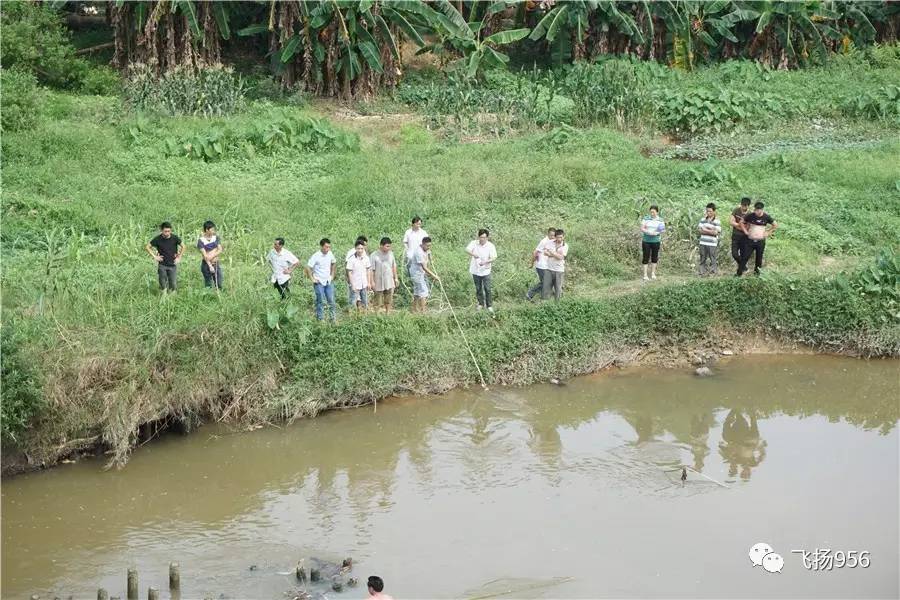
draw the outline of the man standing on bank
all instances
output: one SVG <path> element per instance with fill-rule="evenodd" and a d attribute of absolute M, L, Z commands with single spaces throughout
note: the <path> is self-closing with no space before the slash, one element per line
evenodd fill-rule
<path fill-rule="evenodd" d="M 366 244 L 359 238 L 356 243 L 354 254 L 350 255 L 346 261 L 346 275 L 348 287 L 350 291 L 350 310 L 354 307 L 360 312 L 368 310 L 368 292 L 372 287 L 371 264 L 370 259 L 365 250 Z"/>
<path fill-rule="evenodd" d="M 561 297 L 564 279 L 566 258 L 569 250 L 568 246 L 565 242 L 565 235 L 563 229 L 555 228 L 554 243 L 544 248 L 544 253 L 547 258 L 547 269 L 544 275 L 541 298 L 544 300 L 548 299 L 552 293 L 557 302 Z"/>
<path fill-rule="evenodd" d="M 203 231 L 198 240 L 196 247 L 202 254 L 201 271 L 204 280 L 205 287 L 214 287 L 221 292 L 223 285 L 223 274 L 219 258 L 223 251 L 222 243 L 216 232 L 216 228 L 214 222 L 207 220 L 203 225 Z"/>
<path fill-rule="evenodd" d="M 284 248 L 285 242 L 284 238 L 280 237 L 274 239 L 273 249 L 267 254 L 267 262 L 271 265 L 272 271 L 271 282 L 280 295 L 281 299 L 284 300 L 290 292 L 289 287 L 292 271 L 296 268 L 299 263 L 299 259 L 292 253 Z"/>
<path fill-rule="evenodd" d="M 491 275 L 492 265 L 497 257 L 496 249 L 493 243 L 489 241 L 489 231 L 483 228 L 478 230 L 478 238 L 470 242 L 465 250 L 471 256 L 469 270 L 473 277 L 478 305 L 477 310 L 484 308 L 493 313 L 491 289 Z"/>
<path fill-rule="evenodd" d="M 312 280 L 314 289 L 316 318 L 321 321 L 324 317 L 324 306 L 327 301 L 330 311 L 331 322 L 336 322 L 336 307 L 333 282 L 336 270 L 336 260 L 331 250 L 331 241 L 327 238 L 322 238 L 320 242 L 320 250 L 311 256 L 304 270 L 306 275 Z"/>
<path fill-rule="evenodd" d="M 720 221 L 716 215 L 716 205 L 713 203 L 707 203 L 705 215 L 699 222 L 698 229 L 700 235 L 699 240 L 699 261 L 698 272 L 701 277 L 717 274 L 717 258 L 719 237 L 722 228 Z"/>
<path fill-rule="evenodd" d="M 432 244 L 431 238 L 426 236 L 422 241 L 420 246 L 413 253 L 409 265 L 410 279 L 411 277 L 413 288 L 413 301 L 411 309 L 412 312 L 424 313 L 426 309 L 427 300 L 430 294 L 430 290 L 427 281 L 426 274 L 436 281 L 440 281 L 437 275 L 429 268 L 431 264 L 431 256 L 430 252 Z"/>
<path fill-rule="evenodd" d="M 548 228 L 546 237 L 541 240 L 532 254 L 530 264 L 536 271 L 539 281 L 526 292 L 526 300 L 532 300 L 534 296 L 542 292 L 544 278 L 547 268 L 547 256 L 544 252 L 545 248 L 551 247 L 555 242 L 555 227 Z"/>
<path fill-rule="evenodd" d="M 418 216 L 414 216 L 411 221 L 411 228 L 406 231 L 402 241 L 404 248 L 404 259 L 407 275 L 411 277 L 410 268 L 414 253 L 421 247 L 422 241 L 429 235 L 422 226 L 422 219 Z"/>
<path fill-rule="evenodd" d="M 184 247 L 180 238 L 172 232 L 172 226 L 168 221 L 160 224 L 160 234 L 153 238 L 145 247 L 147 252 L 158 264 L 158 278 L 160 290 L 164 292 L 168 291 L 175 292 L 177 287 L 177 266 L 180 262 Z"/>
<path fill-rule="evenodd" d="M 744 247 L 746 244 L 746 235 L 743 229 L 743 222 L 744 218 L 748 212 L 751 202 L 751 198 L 742 196 L 739 206 L 732 211 L 730 219 L 730 223 L 732 228 L 731 245 L 731 254 L 736 265 L 740 265 L 741 259 L 744 252 Z"/>
<path fill-rule="evenodd" d="M 379 249 L 370 255 L 370 267 L 372 271 L 372 280 L 374 292 L 374 306 L 377 311 L 380 307 L 386 314 L 392 310 L 394 289 L 399 285 L 395 256 L 392 251 L 392 241 L 388 236 L 380 239 Z"/>
<path fill-rule="evenodd" d="M 767 238 L 772 235 L 778 226 L 774 219 L 764 211 L 764 204 L 760 202 L 755 202 L 753 211 L 744 216 L 743 229 L 747 237 L 746 243 L 736 276 L 740 277 L 746 270 L 751 254 L 755 253 L 755 264 L 754 273 L 759 276 L 763 262 L 763 257 Z"/>

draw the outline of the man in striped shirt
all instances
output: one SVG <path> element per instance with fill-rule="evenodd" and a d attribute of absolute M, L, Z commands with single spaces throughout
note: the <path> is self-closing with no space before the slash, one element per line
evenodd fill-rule
<path fill-rule="evenodd" d="M 717 274 L 717 257 L 719 237 L 722 229 L 720 221 L 716 215 L 716 206 L 713 202 L 706 205 L 706 212 L 704 217 L 699 221 L 698 230 L 700 235 L 699 240 L 699 251 L 700 257 L 698 271 L 701 277 Z"/>

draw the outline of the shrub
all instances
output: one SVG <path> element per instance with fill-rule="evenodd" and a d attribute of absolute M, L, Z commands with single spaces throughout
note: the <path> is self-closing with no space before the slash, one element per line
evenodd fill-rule
<path fill-rule="evenodd" d="M 253 156 L 258 151 L 271 153 L 286 148 L 309 152 L 348 151 L 355 151 L 359 149 L 359 138 L 354 134 L 340 130 L 326 120 L 301 115 L 299 116 L 278 116 L 254 126 L 248 130 L 239 130 L 218 128 L 182 139 L 169 138 L 165 141 L 167 154 L 203 160 L 216 160 L 236 151 L 242 151 Z M 133 138 L 138 134 L 130 132 Z"/>
<path fill-rule="evenodd" d="M 740 123 L 748 121 L 758 124 L 781 109 L 781 103 L 778 98 L 768 93 L 764 94 L 753 92 L 729 90 L 721 88 L 713 90 L 701 88 L 675 92 L 667 87 L 656 91 L 657 118 L 661 128 L 674 134 L 687 135 L 696 133 L 713 131 L 717 132 L 731 128 Z"/>
<path fill-rule="evenodd" d="M 900 122 L 900 86 L 894 85 L 887 85 L 846 99 L 842 111 L 849 116 L 874 120 L 895 120 Z"/>
<path fill-rule="evenodd" d="M 0 113 L 3 131 L 12 131 L 30 128 L 34 123 L 41 109 L 41 93 L 34 75 L 27 71 L 16 69 L 9 70 L 4 68 L 0 68 L 0 99 L 2 99 L 2 109 Z"/>
<path fill-rule="evenodd" d="M 7 321 L 0 342 L 2 385 L 0 389 L 0 436 L 4 442 L 10 441 L 16 442 L 42 408 L 43 402 L 37 381 L 37 374 L 32 362 L 26 360 L 21 351 L 21 338 Z"/>
<path fill-rule="evenodd" d="M 121 91 L 122 87 L 121 79 L 118 73 L 113 69 L 107 66 L 97 66 L 86 70 L 81 81 L 81 92 L 93 95 L 116 95 Z"/>
<path fill-rule="evenodd" d="M 0 17 L 2 32 L 0 39 L 0 63 L 4 69 L 16 68 L 34 73 L 41 83 L 51 86 L 65 88 L 77 88 L 88 66 L 86 61 L 76 58 L 68 33 L 64 26 L 59 13 L 43 3 L 12 0 L 4 1 Z"/>
<path fill-rule="evenodd" d="M 147 66 L 142 64 L 135 64 L 130 69 L 129 76 L 124 86 L 126 99 L 130 106 L 138 110 L 161 113 L 170 115 L 219 116 L 233 112 L 243 104 L 244 96 L 244 87 L 242 79 L 234 75 L 233 69 L 220 65 L 211 65 L 196 70 L 178 66 L 159 77 Z"/>

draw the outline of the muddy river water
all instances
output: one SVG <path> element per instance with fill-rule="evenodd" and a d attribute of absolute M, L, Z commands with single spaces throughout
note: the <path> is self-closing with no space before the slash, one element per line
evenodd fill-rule
<path fill-rule="evenodd" d="M 372 407 L 334 412 L 289 426 L 243 433 L 208 425 L 187 436 L 170 435 L 136 450 L 126 469 L 106 471 L 100 458 L 7 479 L 2 485 L 2 597 L 95 597 L 98 586 L 124 598 L 126 568 L 139 568 L 142 599 L 151 584 L 166 590 L 168 562 L 179 561 L 185 597 L 288 598 L 297 585 L 290 572 L 300 557 L 353 558 L 355 575 L 381 574 L 395 598 L 780 597 L 898 597 L 898 440 L 900 363 L 810 356 L 739 357 L 717 364 L 714 378 L 698 379 L 689 372 L 636 368 L 572 380 L 564 387 L 541 385 L 389 400 Z M 866 552 L 868 567 L 804 564 L 801 552 L 828 548 L 832 553 Z M 767 544 L 785 560 L 780 574 L 752 566 L 747 552 L 759 541 Z M 328 597 L 363 598 L 365 585 Z M 682 484 L 680 465 L 690 467 Z"/>

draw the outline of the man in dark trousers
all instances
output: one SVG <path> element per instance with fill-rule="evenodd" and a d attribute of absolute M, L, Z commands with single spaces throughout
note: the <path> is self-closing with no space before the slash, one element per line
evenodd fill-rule
<path fill-rule="evenodd" d="M 746 241 L 746 235 L 743 230 L 743 218 L 748 214 L 751 201 L 750 197 L 743 197 L 740 201 L 740 205 L 731 212 L 730 223 L 732 227 L 731 244 L 731 255 L 736 264 L 740 265 L 741 259 Z"/>
<path fill-rule="evenodd" d="M 767 238 L 773 234 L 778 225 L 770 215 L 764 211 L 764 204 L 756 201 L 753 211 L 745 215 L 743 222 L 743 230 L 747 238 L 736 275 L 741 276 L 746 270 L 751 255 L 755 253 L 755 274 L 759 276 L 763 262 L 763 257 Z"/>
<path fill-rule="evenodd" d="M 146 245 L 145 249 L 158 265 L 158 280 L 161 291 L 175 291 L 177 286 L 177 266 L 180 262 L 184 247 L 180 238 L 172 232 L 172 225 L 168 222 L 163 222 L 160 226 L 160 234 L 155 237 Z"/>

